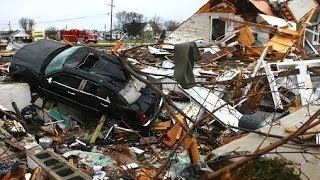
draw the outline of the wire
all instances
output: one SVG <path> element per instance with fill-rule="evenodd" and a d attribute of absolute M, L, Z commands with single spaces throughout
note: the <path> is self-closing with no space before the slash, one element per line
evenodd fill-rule
<path fill-rule="evenodd" d="M 108 15 L 111 13 L 102 13 L 100 14 L 93 15 L 83 16 L 70 18 L 62 19 L 50 20 L 40 21 L 36 22 L 38 21 L 35 21 L 35 24 L 42 24 L 47 23 L 60 22 L 74 20 L 76 20 L 95 17 L 99 16 Z M 8 26 L 8 23 L 4 24 L 0 24 L 0 26 Z M 19 23 L 11 23 L 11 25 L 19 25 Z"/>
<path fill-rule="evenodd" d="M 95 15 L 88 16 L 84 16 L 72 18 L 62 19 L 56 20 L 52 20 L 44 21 L 36 22 L 36 24 L 47 23 L 57 22 L 66 21 L 75 20 L 88 18 L 100 16 L 104 15 L 108 15 L 110 13 L 104 13 Z"/>

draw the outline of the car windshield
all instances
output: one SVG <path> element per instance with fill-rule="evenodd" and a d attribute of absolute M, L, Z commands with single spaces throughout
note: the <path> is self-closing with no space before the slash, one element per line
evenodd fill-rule
<path fill-rule="evenodd" d="M 45 74 L 47 75 L 60 70 L 62 69 L 64 64 L 76 50 L 80 48 L 80 46 L 76 47 L 72 47 L 67 49 L 63 51 L 53 58 L 46 68 L 45 70 Z"/>

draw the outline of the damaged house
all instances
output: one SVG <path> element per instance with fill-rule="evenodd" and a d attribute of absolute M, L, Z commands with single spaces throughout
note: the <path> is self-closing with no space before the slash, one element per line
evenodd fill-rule
<path fill-rule="evenodd" d="M 307 50 L 312 50 L 316 55 L 315 48 L 317 39 L 318 30 L 316 25 L 319 17 L 318 4 L 316 1 L 303 0 L 301 1 L 295 0 L 286 2 L 268 1 L 257 1 L 253 0 L 247 1 L 241 1 L 233 0 L 227 1 L 211 0 L 204 5 L 192 16 L 180 25 L 166 40 L 167 43 L 174 44 L 191 41 L 203 41 L 207 43 L 220 44 L 227 46 L 231 39 L 237 36 L 237 43 L 246 48 L 249 53 L 258 55 L 261 54 L 263 49 L 259 46 L 265 45 L 272 46 L 273 50 L 278 52 L 283 58 L 291 49 L 291 47 L 296 47 L 298 51 L 302 51 L 305 45 Z"/>
<path fill-rule="evenodd" d="M 272 95 L 276 108 L 283 108 L 281 101 L 291 102 L 282 95 L 278 93 L 279 88 L 276 82 L 275 74 L 285 68 L 280 68 L 276 61 L 298 60 L 314 58 L 318 57 L 319 39 L 319 4 L 313 0 L 271 1 L 257 1 L 253 0 L 247 1 L 221 1 L 211 0 L 204 5 L 192 16 L 184 22 L 166 39 L 165 43 L 176 44 L 191 41 L 195 41 L 199 47 L 210 47 L 204 49 L 203 57 L 211 62 L 224 59 L 229 56 L 233 59 L 245 60 L 254 63 L 255 67 L 254 73 L 250 75 L 252 78 L 256 76 L 259 69 L 264 68 L 271 86 L 271 90 L 276 90 Z M 304 72 L 300 69 L 301 81 L 298 82 L 300 87 L 308 89 L 309 93 L 295 93 L 296 95 L 300 94 L 302 100 L 302 104 L 305 105 L 309 102 L 314 100 L 313 95 L 311 80 L 309 76 L 309 72 Z M 315 67 L 308 62 L 317 64 L 317 61 L 306 61 L 298 64 L 304 64 L 308 67 Z M 303 68 L 301 66 L 293 65 L 289 68 L 294 69 Z M 285 89 L 290 89 L 287 85 Z M 244 94 L 249 90 L 247 89 Z"/>

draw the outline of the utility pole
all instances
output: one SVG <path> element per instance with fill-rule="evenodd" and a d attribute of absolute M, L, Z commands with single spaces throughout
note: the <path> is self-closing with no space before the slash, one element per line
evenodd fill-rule
<path fill-rule="evenodd" d="M 9 28 L 9 32 L 11 32 L 12 28 L 11 30 L 11 22 L 10 20 L 8 24 Z"/>
<path fill-rule="evenodd" d="M 115 7 L 113 4 L 113 0 L 111 0 L 111 4 L 107 4 L 110 6 L 111 9 L 110 12 L 111 10 L 110 15 L 110 43 L 112 40 L 112 30 L 113 16 L 113 7 Z"/>
<path fill-rule="evenodd" d="M 29 29 L 30 29 L 28 25 L 28 22 L 26 20 L 24 24 L 25 24 L 25 31 L 27 34 L 28 30 Z"/>

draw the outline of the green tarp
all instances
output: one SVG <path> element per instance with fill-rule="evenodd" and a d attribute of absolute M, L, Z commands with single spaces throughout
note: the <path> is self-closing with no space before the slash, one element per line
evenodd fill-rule
<path fill-rule="evenodd" d="M 181 86 L 182 88 L 186 89 L 190 88 L 194 86 L 195 80 L 193 72 L 194 63 L 201 58 L 199 51 L 195 43 L 196 42 L 186 42 L 188 43 L 184 43 L 175 45 L 175 51 L 174 55 L 175 59 L 175 63 L 174 76 L 176 80 Z"/>

